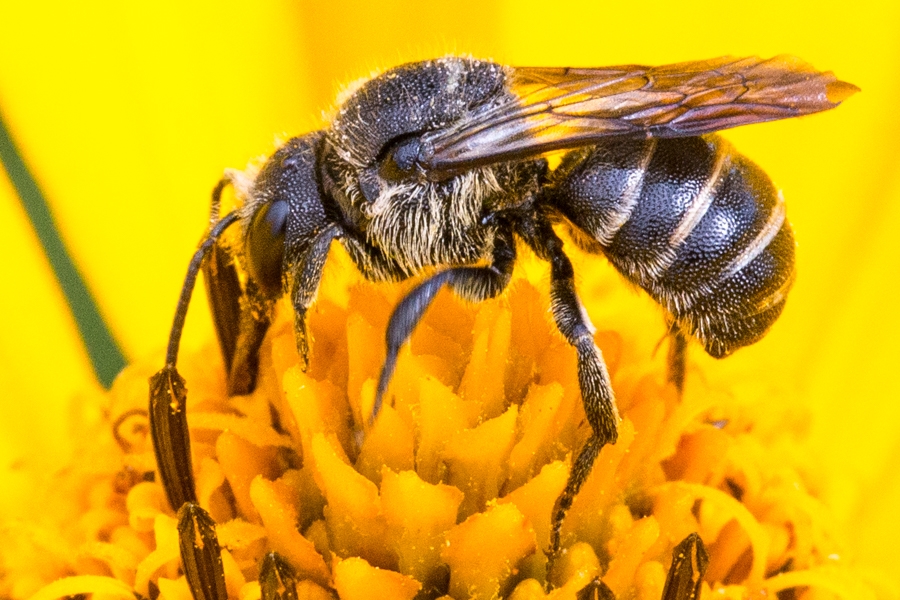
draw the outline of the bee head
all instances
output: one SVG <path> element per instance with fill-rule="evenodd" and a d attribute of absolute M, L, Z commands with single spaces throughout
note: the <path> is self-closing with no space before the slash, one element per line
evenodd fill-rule
<path fill-rule="evenodd" d="M 325 221 L 325 211 L 317 177 L 317 155 L 322 137 L 321 133 L 317 132 L 291 139 L 274 153 L 263 165 L 245 201 L 242 216 L 244 236 L 244 255 L 248 274 L 267 297 L 278 297 L 284 288 L 283 276 L 290 271 L 290 266 L 297 257 L 301 256 Z"/>

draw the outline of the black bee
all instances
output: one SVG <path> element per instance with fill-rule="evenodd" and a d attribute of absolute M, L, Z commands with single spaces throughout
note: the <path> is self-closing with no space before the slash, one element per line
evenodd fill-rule
<path fill-rule="evenodd" d="M 759 340 L 781 312 L 794 276 L 794 243 L 781 196 L 763 172 L 711 132 L 746 124 L 799 116 L 833 108 L 858 88 L 784 55 L 769 60 L 723 58 L 658 67 L 625 66 L 594 69 L 509 67 L 470 58 L 449 57 L 399 66 L 361 84 L 346 97 L 328 128 L 291 139 L 268 159 L 254 178 L 228 173 L 213 194 L 214 224 L 190 265 L 171 334 L 166 366 L 151 381 L 151 422 L 160 473 L 173 510 L 195 500 L 184 409 L 184 385 L 175 368 L 180 334 L 196 275 L 204 267 L 217 330 L 228 368 L 230 393 L 247 393 L 254 388 L 260 345 L 270 321 L 274 301 L 287 292 L 294 306 L 297 348 L 305 365 L 309 354 L 305 323 L 332 240 L 339 240 L 366 278 L 373 280 L 399 280 L 430 272 L 395 308 L 387 329 L 387 356 L 378 385 L 372 418 L 376 418 L 401 348 L 442 286 L 473 302 L 499 295 L 509 282 L 516 258 L 516 238 L 551 265 L 551 309 L 559 330 L 577 352 L 579 384 L 592 435 L 575 461 L 566 489 L 556 504 L 551 552 L 559 547 L 559 525 L 603 445 L 616 442 L 618 415 L 607 371 L 575 289 L 573 267 L 553 226 L 563 224 L 582 248 L 605 255 L 626 278 L 646 290 L 667 312 L 671 334 L 670 377 L 681 388 L 686 338 L 695 337 L 716 358 Z M 220 234 L 239 221 L 243 240 L 238 258 L 247 275 L 243 284 Z M 218 219 L 219 197 L 227 184 L 233 183 L 242 208 Z M 546 153 L 567 150 L 558 167 L 549 168 Z"/>

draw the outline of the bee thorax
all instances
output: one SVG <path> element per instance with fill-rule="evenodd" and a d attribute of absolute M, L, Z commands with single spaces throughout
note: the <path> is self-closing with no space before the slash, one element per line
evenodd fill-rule
<path fill-rule="evenodd" d="M 485 205 L 501 191 L 492 169 L 479 169 L 464 173 L 445 182 L 436 183 L 424 181 L 402 182 L 382 182 L 381 190 L 374 202 L 363 202 L 360 208 L 367 220 L 365 231 L 367 242 L 395 261 L 407 275 L 417 273 L 427 266 L 470 264 L 488 258 L 492 252 L 495 227 L 489 223 L 483 223 L 482 215 Z M 359 199 L 362 195 L 351 192 L 352 198 Z"/>

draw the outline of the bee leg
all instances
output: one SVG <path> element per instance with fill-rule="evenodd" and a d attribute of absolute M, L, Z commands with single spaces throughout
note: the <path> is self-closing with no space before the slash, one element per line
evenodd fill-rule
<path fill-rule="evenodd" d="M 297 575 L 292 566 L 279 554 L 273 551 L 268 553 L 264 558 L 260 571 L 259 580 L 262 600 L 297 600 Z"/>
<path fill-rule="evenodd" d="M 533 229 L 526 232 L 525 238 L 538 255 L 551 263 L 551 309 L 558 329 L 577 352 L 579 382 L 585 411 L 592 433 L 574 462 L 566 486 L 555 504 L 552 521 L 550 554 L 551 558 L 548 568 L 552 568 L 553 558 L 560 550 L 560 536 L 562 522 L 575 497 L 586 479 L 601 448 L 606 444 L 614 444 L 617 439 L 619 418 L 607 369 L 601 353 L 593 339 L 593 328 L 588 319 L 575 290 L 574 271 L 571 262 L 564 252 L 562 242 L 548 222 L 542 220 L 532 224 Z"/>
<path fill-rule="evenodd" d="M 203 275 L 209 305 L 226 370 L 230 372 L 239 333 L 240 313 L 240 298 L 243 294 L 233 256 L 227 246 L 217 242 L 210 250 L 209 254 L 203 265 Z M 213 221 L 217 221 L 223 189 L 232 181 L 227 175 L 219 181 L 212 193 L 211 214 Z"/>
<path fill-rule="evenodd" d="M 511 278 L 516 256 L 514 243 L 511 232 L 502 230 L 495 237 L 492 265 L 485 267 L 459 267 L 440 272 L 424 281 L 413 289 L 398 305 L 393 311 L 386 332 L 387 354 L 380 376 L 370 422 L 374 422 L 381 407 L 382 401 L 395 368 L 400 349 L 409 338 L 428 307 L 443 285 L 449 284 L 458 295 L 472 302 L 479 302 L 496 296 L 506 287 Z"/>
<path fill-rule="evenodd" d="M 672 561 L 668 574 L 661 600 L 699 600 L 702 580 L 708 565 L 709 557 L 701 538 L 697 533 L 691 533 L 674 548 Z"/>
<path fill-rule="evenodd" d="M 179 510 L 177 515 L 180 550 L 184 572 L 194 600 L 227 600 L 227 594 L 220 546 L 215 531 L 215 523 L 206 511 L 195 503 L 185 503 Z"/>
<path fill-rule="evenodd" d="M 258 368 L 259 348 L 270 324 L 273 300 L 262 297 L 252 280 L 248 281 L 245 289 L 241 284 L 233 256 L 227 245 L 219 241 L 213 245 L 203 263 L 203 271 L 208 300 L 217 336 L 228 376 L 227 390 L 230 395 L 241 395 L 251 393 L 255 387 Z M 218 218 L 222 192 L 232 179 L 227 175 L 219 181 L 212 194 L 211 216 L 214 221 Z"/>
<path fill-rule="evenodd" d="M 686 366 L 687 338 L 674 321 L 670 327 L 669 337 L 668 358 L 668 373 L 667 377 L 668 381 L 674 384 L 679 396 L 683 394 Z"/>
<path fill-rule="evenodd" d="M 203 261 L 225 229 L 237 221 L 238 215 L 232 212 L 216 223 L 191 260 L 178 303 L 168 343 L 165 366 L 150 379 L 149 419 L 155 455 L 160 476 L 169 503 L 173 510 L 177 510 L 186 502 L 197 502 L 191 463 L 190 443 L 186 415 L 186 392 L 184 380 L 177 371 L 176 365 L 181 335 L 194 285 Z"/>
<path fill-rule="evenodd" d="M 320 283 L 323 270 L 332 241 L 341 234 L 340 226 L 332 223 L 314 236 L 309 244 L 296 257 L 291 254 L 285 254 L 285 272 L 291 273 L 291 299 L 294 310 L 294 325 L 296 342 L 301 367 L 305 372 L 309 363 L 309 344 L 306 323 L 306 314 L 313 302 Z"/>
<path fill-rule="evenodd" d="M 248 279 L 240 304 L 239 328 L 233 357 L 228 374 L 227 392 L 231 395 L 242 395 L 251 393 L 255 389 L 259 363 L 259 351 L 266 333 L 271 323 L 274 309 L 274 300 L 263 295 L 252 279 Z"/>
<path fill-rule="evenodd" d="M 203 277 L 207 293 L 207 297 L 226 371 L 230 373 L 233 362 L 240 329 L 240 299 L 243 293 L 234 261 L 229 248 L 215 243 L 203 265 Z"/>

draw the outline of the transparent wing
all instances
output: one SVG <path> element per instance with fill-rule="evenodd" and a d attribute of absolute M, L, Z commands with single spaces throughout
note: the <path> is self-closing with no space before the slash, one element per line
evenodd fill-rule
<path fill-rule="evenodd" d="M 693 136 L 746 124 L 800 116 L 835 107 L 859 88 L 839 80 L 830 72 L 818 72 L 809 65 L 788 55 L 768 59 L 727 57 L 655 67 L 630 65 L 595 69 L 561 68 L 510 68 L 509 85 L 513 100 L 487 109 L 450 128 L 425 134 L 421 165 L 429 175 L 438 177 L 476 166 L 537 155 L 553 150 L 583 146 L 612 137 L 678 137 Z"/>

